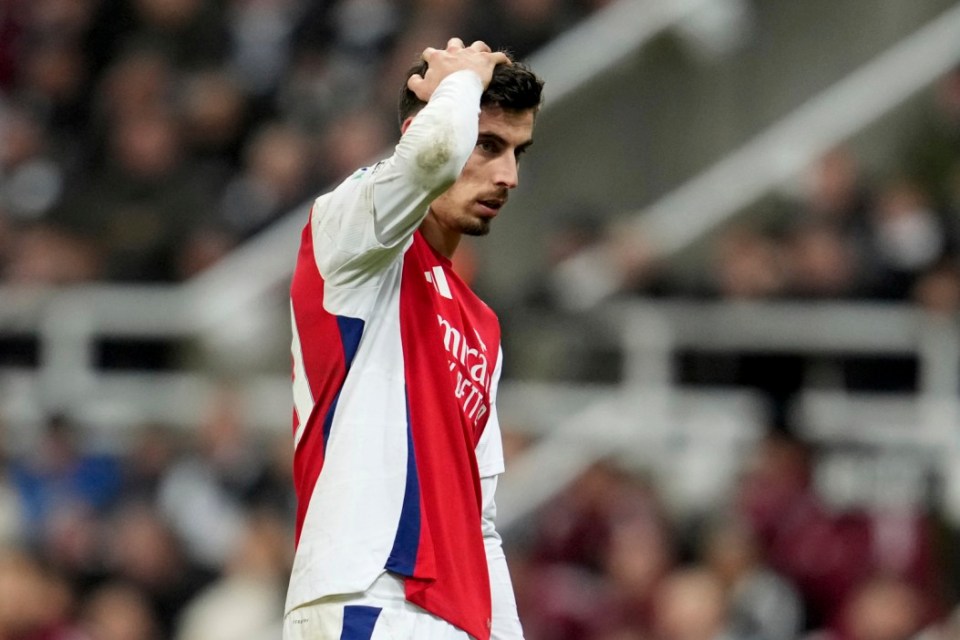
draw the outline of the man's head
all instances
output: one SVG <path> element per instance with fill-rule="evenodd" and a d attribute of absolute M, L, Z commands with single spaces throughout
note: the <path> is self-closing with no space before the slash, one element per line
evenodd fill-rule
<path fill-rule="evenodd" d="M 500 64 L 496 66 L 490 83 L 481 96 L 481 107 L 496 105 L 507 111 L 537 111 L 541 105 L 543 81 L 527 67 L 518 61 L 511 64 Z M 428 66 L 426 61 L 421 60 L 407 71 L 401 92 L 398 107 L 398 116 L 400 125 L 426 105 L 407 85 L 406 80 L 415 75 L 424 76 Z"/>
<path fill-rule="evenodd" d="M 480 236 L 489 232 L 490 223 L 507 200 L 509 191 L 517 186 L 519 157 L 532 143 L 532 135 L 535 118 L 541 104 L 543 82 L 523 64 L 515 63 L 496 65 L 490 84 L 481 96 L 481 109 L 477 144 L 456 182 L 431 204 L 429 224 L 436 223 L 444 232 Z M 411 120 L 425 105 L 405 84 L 399 104 L 400 128 L 405 131 Z M 416 74 L 423 76 L 427 68 L 426 62 L 422 62 L 409 69 L 407 79 Z"/>

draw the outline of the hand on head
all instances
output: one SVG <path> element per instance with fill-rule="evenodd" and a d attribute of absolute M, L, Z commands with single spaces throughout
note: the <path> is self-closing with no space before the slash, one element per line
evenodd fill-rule
<path fill-rule="evenodd" d="M 511 64 L 510 60 L 504 52 L 492 52 L 489 46 L 481 41 L 475 41 L 467 48 L 461 39 L 454 37 L 449 40 L 445 49 L 426 48 L 421 57 L 427 62 L 428 67 L 425 75 L 416 74 L 408 78 L 407 87 L 416 94 L 418 98 L 426 102 L 443 79 L 454 72 L 467 69 L 472 70 L 480 76 L 484 89 L 489 85 L 496 64 Z"/>

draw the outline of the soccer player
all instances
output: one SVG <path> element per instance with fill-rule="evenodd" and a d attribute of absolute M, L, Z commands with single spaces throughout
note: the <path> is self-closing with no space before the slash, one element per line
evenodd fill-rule
<path fill-rule="evenodd" d="M 496 477 L 504 471 L 501 438 L 494 400 L 501 370 L 500 331 L 496 316 L 452 270 L 450 259 L 463 235 L 484 235 L 517 184 L 519 156 L 530 146 L 543 83 L 524 66 L 478 41 L 469 46 L 453 37 L 444 49 L 427 48 L 408 76 L 399 107 L 402 137 L 390 158 L 356 172 L 315 203 L 304 231 L 291 289 L 295 447 L 294 470 L 298 502 L 296 554 L 286 604 L 284 640 L 522 639 L 512 587 L 494 521 Z"/>

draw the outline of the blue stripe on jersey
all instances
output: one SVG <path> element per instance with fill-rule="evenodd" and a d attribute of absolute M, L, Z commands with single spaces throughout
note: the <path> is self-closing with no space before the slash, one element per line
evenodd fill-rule
<path fill-rule="evenodd" d="M 349 370 L 357 351 L 364 328 L 364 320 L 346 316 L 337 316 L 336 318 L 340 330 L 341 338 L 345 356 L 346 368 L 349 372 Z"/>
<path fill-rule="evenodd" d="M 356 355 L 365 325 L 362 319 L 345 316 L 336 316 L 345 360 L 345 372 L 348 372 Z M 336 393 L 324 418 L 323 425 L 323 448 L 325 452 L 338 402 L 342 387 Z"/>
<path fill-rule="evenodd" d="M 376 623 L 381 612 L 381 608 L 368 606 L 350 605 L 343 608 L 343 625 L 340 640 L 369 640 L 372 636 Z"/>
<path fill-rule="evenodd" d="M 407 431 L 408 449 L 407 470 L 405 492 L 399 521 L 393 548 L 385 566 L 386 569 L 405 576 L 413 576 L 419 547 L 421 518 L 420 509 L 420 491 L 409 409 L 409 403 L 407 409 Z"/>

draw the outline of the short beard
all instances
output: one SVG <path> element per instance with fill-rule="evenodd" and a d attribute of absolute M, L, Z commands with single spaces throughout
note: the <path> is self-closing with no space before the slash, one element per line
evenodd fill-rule
<path fill-rule="evenodd" d="M 486 219 L 468 219 L 470 220 L 465 220 L 461 226 L 460 230 L 463 235 L 478 237 L 488 235 L 490 231 L 490 220 Z"/>

